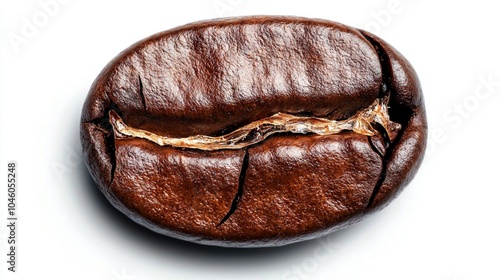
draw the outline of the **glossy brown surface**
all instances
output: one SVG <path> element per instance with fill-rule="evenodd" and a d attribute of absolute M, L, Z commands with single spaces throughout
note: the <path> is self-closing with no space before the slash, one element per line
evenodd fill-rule
<path fill-rule="evenodd" d="M 203 244 L 246 247 L 282 245 L 323 235 L 356 221 L 390 202 L 414 176 L 422 160 L 426 139 L 425 109 L 417 76 L 407 61 L 389 45 L 373 35 L 334 22 L 290 17 L 246 17 L 194 23 L 154 35 L 135 44 L 115 58 L 101 73 L 91 88 L 82 112 L 81 136 L 85 159 L 90 172 L 101 190 L 114 206 L 137 222 L 159 233 Z M 390 95 L 389 112 L 391 120 L 402 125 L 394 141 L 389 140 L 384 129 L 379 127 L 376 135 L 368 137 L 348 130 L 334 135 L 298 134 L 284 133 L 271 135 L 263 141 L 241 149 L 209 151 L 162 146 L 146 140 L 114 133 L 108 119 L 109 111 L 118 113 L 129 126 L 169 137 L 188 137 L 198 135 L 219 136 L 278 113 L 343 120 L 370 106 L 376 99 Z"/>

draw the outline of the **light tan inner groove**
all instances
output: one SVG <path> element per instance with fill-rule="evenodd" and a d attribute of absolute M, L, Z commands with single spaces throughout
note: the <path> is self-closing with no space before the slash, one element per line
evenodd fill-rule
<path fill-rule="evenodd" d="M 381 99 L 377 99 L 367 108 L 359 111 L 350 118 L 343 120 L 332 120 L 325 118 L 296 116 L 283 113 L 278 113 L 271 116 L 253 122 L 222 136 L 213 136 L 199 135 L 181 138 L 174 138 L 160 135 L 144 130 L 135 128 L 127 125 L 115 111 L 109 111 L 109 119 L 114 131 L 115 135 L 132 137 L 145 139 L 161 146 L 171 146 L 181 148 L 186 148 L 210 151 L 228 149 L 241 149 L 258 143 L 263 141 L 269 136 L 276 133 L 289 133 L 304 134 L 311 133 L 319 135 L 331 135 L 340 133 L 342 131 L 352 131 L 361 135 L 372 136 L 376 135 L 378 131 L 372 127 L 372 124 L 377 123 L 384 127 L 391 141 L 395 139 L 399 130 L 401 129 L 401 125 L 390 120 L 388 112 L 389 95 Z"/>

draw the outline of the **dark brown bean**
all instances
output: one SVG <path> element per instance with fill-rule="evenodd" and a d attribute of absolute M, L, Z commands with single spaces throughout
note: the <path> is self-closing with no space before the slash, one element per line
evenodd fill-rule
<path fill-rule="evenodd" d="M 194 23 L 154 35 L 133 45 L 110 62 L 95 81 L 83 106 L 81 125 L 81 137 L 86 163 L 99 188 L 114 206 L 135 221 L 159 233 L 203 244 L 246 247 L 277 246 L 318 237 L 350 224 L 386 205 L 411 181 L 421 163 L 425 148 L 427 128 L 423 99 L 417 76 L 407 60 L 392 47 L 372 34 L 330 21 L 290 17 L 245 17 Z"/>

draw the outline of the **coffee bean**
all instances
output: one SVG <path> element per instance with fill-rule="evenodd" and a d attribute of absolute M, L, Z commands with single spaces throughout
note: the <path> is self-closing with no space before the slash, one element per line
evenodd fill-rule
<path fill-rule="evenodd" d="M 156 232 L 176 238 L 209 245 L 245 247 L 278 246 L 318 237 L 353 223 L 387 205 L 412 179 L 420 166 L 425 149 L 427 128 L 423 99 L 417 75 L 407 60 L 389 44 L 368 32 L 325 20 L 271 16 L 222 19 L 193 23 L 154 35 L 135 44 L 120 54 L 105 67 L 92 86 L 83 107 L 81 123 L 81 138 L 86 164 L 101 191 L 115 207 L 136 222 Z"/>

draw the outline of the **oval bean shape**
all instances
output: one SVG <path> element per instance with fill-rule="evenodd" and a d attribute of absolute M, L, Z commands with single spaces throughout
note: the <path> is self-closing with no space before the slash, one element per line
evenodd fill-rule
<path fill-rule="evenodd" d="M 373 34 L 330 21 L 295 17 L 260 16 L 213 20 L 193 23 L 157 34 L 136 43 L 121 53 L 104 68 L 92 86 L 83 107 L 80 130 L 85 162 L 99 188 L 112 205 L 136 222 L 158 233 L 202 244 L 233 247 L 279 246 L 318 237 L 355 222 L 387 205 L 412 180 L 422 161 L 426 142 L 427 126 L 423 99 L 417 75 L 407 60 L 391 46 Z"/>

